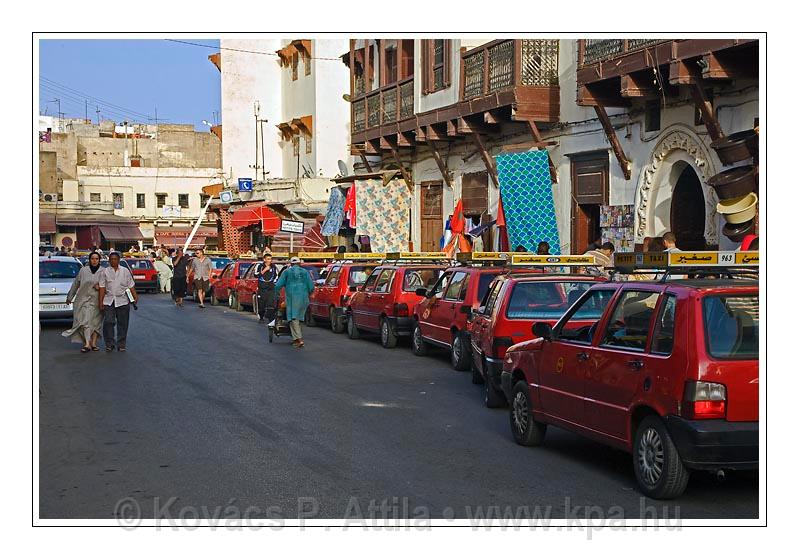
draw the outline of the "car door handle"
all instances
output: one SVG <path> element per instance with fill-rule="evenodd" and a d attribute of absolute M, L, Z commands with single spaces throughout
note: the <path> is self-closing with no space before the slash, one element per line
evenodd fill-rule
<path fill-rule="evenodd" d="M 588 354 L 585 352 L 581 352 L 577 354 L 576 355 L 576 359 L 577 357 L 578 361 L 587 361 L 589 358 Z"/>
<path fill-rule="evenodd" d="M 640 370 L 644 367 L 644 363 L 640 360 L 630 360 L 632 361 L 628 361 L 628 364 L 631 369 L 635 371 L 639 371 Z"/>

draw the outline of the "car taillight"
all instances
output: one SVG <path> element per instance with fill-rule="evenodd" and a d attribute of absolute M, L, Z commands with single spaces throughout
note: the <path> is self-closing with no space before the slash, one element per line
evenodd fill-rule
<path fill-rule="evenodd" d="M 726 401 L 727 399 L 726 388 L 723 384 L 698 381 L 687 381 L 685 385 L 681 413 L 684 418 L 691 419 L 702 419 L 725 418 L 726 414 Z"/>
<path fill-rule="evenodd" d="M 408 304 L 403 303 L 394 303 L 394 315 L 397 317 L 403 317 L 408 316 L 409 312 Z"/>
<path fill-rule="evenodd" d="M 499 358 L 504 356 L 509 347 L 514 344 L 513 339 L 509 337 L 495 337 L 492 344 L 493 356 Z"/>

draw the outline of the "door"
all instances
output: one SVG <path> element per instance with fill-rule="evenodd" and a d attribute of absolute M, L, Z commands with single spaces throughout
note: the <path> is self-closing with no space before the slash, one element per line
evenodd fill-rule
<path fill-rule="evenodd" d="M 445 272 L 439 279 L 431 290 L 431 297 L 427 298 L 419 316 L 419 324 L 422 335 L 426 338 L 432 340 L 440 341 L 442 338 L 437 332 L 438 328 L 436 322 L 436 318 L 441 314 L 440 309 L 442 305 L 442 300 L 449 281 L 453 274 L 452 272 Z"/>
<path fill-rule="evenodd" d="M 361 328 L 365 328 L 370 324 L 369 319 L 369 315 L 372 311 L 370 307 L 370 303 L 373 295 L 376 281 L 384 269 L 376 268 L 373 272 L 367 279 L 364 284 L 363 289 L 355 293 L 352 297 L 351 302 L 351 306 L 353 321 L 355 325 Z"/>
<path fill-rule="evenodd" d="M 700 180 L 691 166 L 687 165 L 681 173 L 673 190 L 670 212 L 670 228 L 676 236 L 676 245 L 680 250 L 689 251 L 706 249 L 705 230 L 705 199 Z"/>
<path fill-rule="evenodd" d="M 571 253 L 576 254 L 582 254 L 590 243 L 601 237 L 600 220 L 600 205 L 607 205 L 609 196 L 609 167 L 608 152 L 604 150 L 599 152 L 590 152 L 571 156 L 572 201 L 571 220 Z"/>
<path fill-rule="evenodd" d="M 572 318 L 583 320 L 591 318 L 599 322 L 605 308 L 613 297 L 615 290 L 589 290 L 579 301 L 575 308 L 556 325 L 552 340 L 543 344 L 538 371 L 538 393 L 541 410 L 550 417 L 575 426 L 583 426 L 585 422 L 585 409 L 584 405 L 585 379 L 588 373 L 595 328 L 585 327 L 577 329 L 569 329 L 569 322 Z"/>
<path fill-rule="evenodd" d="M 501 308 L 502 295 L 506 282 L 503 280 L 495 280 L 491 286 L 480 306 L 477 316 L 476 314 L 474 336 L 473 341 L 476 347 L 473 354 L 477 368 L 485 375 L 486 373 L 483 369 L 484 362 L 482 358 L 485 356 L 492 356 L 493 330 L 497 315 L 497 309 Z"/>
<path fill-rule="evenodd" d="M 420 210 L 421 243 L 420 252 L 440 251 L 440 242 L 443 232 L 442 195 L 442 185 L 440 181 L 435 183 L 423 183 L 420 190 Z"/>
<path fill-rule="evenodd" d="M 380 318 L 391 298 L 390 290 L 392 283 L 392 279 L 397 271 L 394 269 L 384 269 L 377 278 L 373 291 L 367 294 L 367 303 L 366 307 L 369 313 L 365 316 L 365 325 L 369 329 L 378 331 L 380 324 Z"/>
<path fill-rule="evenodd" d="M 452 342 L 452 334 L 451 327 L 455 324 L 466 293 L 467 286 L 469 279 L 469 273 L 464 271 L 457 271 L 453 275 L 448 285 L 443 298 L 439 307 L 439 311 L 434 322 L 437 326 L 436 335 L 438 340 L 443 343 L 450 345 Z"/>
<path fill-rule="evenodd" d="M 650 291 L 626 289 L 618 296 L 613 310 L 600 338 L 599 344 L 592 352 L 586 386 L 586 420 L 589 428 L 618 440 L 627 441 L 630 407 L 635 396 L 647 377 L 654 374 L 646 350 L 652 322 L 661 293 Z"/>
<path fill-rule="evenodd" d="M 319 317 L 328 318 L 328 307 L 333 301 L 333 295 L 336 291 L 338 287 L 342 270 L 342 266 L 336 265 L 331 268 L 328 274 L 323 285 L 318 287 L 312 295 L 312 300 L 311 305 L 313 314 Z"/>

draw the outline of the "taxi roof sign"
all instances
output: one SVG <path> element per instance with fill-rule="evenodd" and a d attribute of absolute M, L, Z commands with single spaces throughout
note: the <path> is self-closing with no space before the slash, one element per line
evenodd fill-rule
<path fill-rule="evenodd" d="M 448 255 L 444 252 L 394 252 L 386 254 L 386 258 L 390 260 L 449 260 Z"/>
<path fill-rule="evenodd" d="M 507 252 L 465 252 L 456 254 L 456 259 L 460 262 L 488 262 L 499 261 L 504 262 L 509 260 L 511 253 Z"/>
<path fill-rule="evenodd" d="M 386 258 L 386 253 L 344 253 L 337 255 L 337 260 L 382 260 Z"/>
<path fill-rule="evenodd" d="M 301 259 L 306 260 L 327 260 L 334 259 L 339 255 L 334 252 L 299 252 L 297 253 L 290 253 L 289 256 L 296 256 Z"/>
<path fill-rule="evenodd" d="M 595 255 L 548 255 L 526 254 L 512 254 L 511 265 L 518 265 L 555 266 L 590 266 L 595 265 Z"/>
<path fill-rule="evenodd" d="M 640 252 L 614 253 L 614 267 L 621 268 L 649 268 L 692 267 L 696 268 L 719 267 L 757 267 L 759 263 L 759 253 L 754 251 L 677 251 L 673 252 Z"/>

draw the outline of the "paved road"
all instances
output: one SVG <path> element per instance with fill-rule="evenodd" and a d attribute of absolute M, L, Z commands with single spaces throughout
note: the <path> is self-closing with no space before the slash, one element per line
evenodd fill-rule
<path fill-rule="evenodd" d="M 353 341 L 322 328 L 306 328 L 306 349 L 294 350 L 287 336 L 269 345 L 264 328 L 248 313 L 237 313 L 221 307 L 175 309 L 166 295 L 145 296 L 132 317 L 127 353 L 83 353 L 59 335 L 64 325 L 44 325 L 40 337 L 40 516 L 44 518 L 113 518 L 118 500 L 131 496 L 147 519 L 160 509 L 160 515 L 186 516 L 231 507 L 245 515 L 298 517 L 299 507 L 310 516 L 336 518 L 369 514 L 370 499 L 387 504 L 384 516 L 470 517 L 480 514 L 478 509 L 499 506 L 494 515 L 518 512 L 556 517 L 618 516 L 641 517 L 643 507 L 657 506 L 644 514 L 688 518 L 756 517 L 758 510 L 758 485 L 756 475 L 733 476 L 721 484 L 709 475 L 694 475 L 683 498 L 670 502 L 644 501 L 636 490 L 630 457 L 562 430 L 550 429 L 544 448 L 520 448 L 511 438 L 506 411 L 485 409 L 480 388 L 471 384 L 467 374 L 452 371 L 444 355 L 415 358 L 407 345 L 386 351 L 373 339 Z M 299 504 L 298 497 L 312 498 Z"/>

